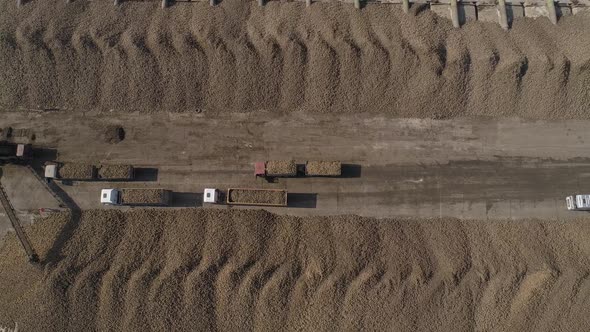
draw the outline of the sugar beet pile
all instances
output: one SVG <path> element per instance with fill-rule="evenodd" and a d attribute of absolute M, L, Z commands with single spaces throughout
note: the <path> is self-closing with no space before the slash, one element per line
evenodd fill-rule
<path fill-rule="evenodd" d="M 135 210 L 126 213 L 114 210 L 87 211 L 66 241 L 55 242 L 68 218 L 57 215 L 37 223 L 27 230 L 47 266 L 37 270 L 24 263 L 25 257 L 14 236 L 10 234 L 0 250 L 0 326 L 12 326 L 15 321 L 26 331 L 163 331 L 240 331 L 256 329 L 262 331 L 339 331 L 343 330 L 448 331 L 586 331 L 590 325 L 589 295 L 590 225 L 587 220 L 560 222 L 523 221 L 519 222 L 438 220 L 380 220 L 350 216 L 302 218 L 274 215 L 264 211 L 188 209 L 184 210 Z"/>
<path fill-rule="evenodd" d="M 18 10 L 14 1 L 0 1 L 0 106 L 5 109 L 21 106 L 26 108 L 55 107 L 77 110 L 88 108 L 149 111 L 180 111 L 203 110 L 209 113 L 262 110 L 279 112 L 302 111 L 341 113 L 371 112 L 407 117 L 444 117 L 469 115 L 520 116 L 535 118 L 589 118 L 590 92 L 590 16 L 588 12 L 564 18 L 554 27 L 547 18 L 517 20 L 510 32 L 505 32 L 496 24 L 472 22 L 460 29 L 452 29 L 450 21 L 418 6 L 413 7 L 412 15 L 403 15 L 399 7 L 383 5 L 369 5 L 359 12 L 352 5 L 315 3 L 307 10 L 303 3 L 270 2 L 260 9 L 255 1 L 226 0 L 212 9 L 207 3 L 179 3 L 166 10 L 160 10 L 158 2 L 124 2 L 118 9 L 109 1 L 48 1 L 28 2 Z"/>

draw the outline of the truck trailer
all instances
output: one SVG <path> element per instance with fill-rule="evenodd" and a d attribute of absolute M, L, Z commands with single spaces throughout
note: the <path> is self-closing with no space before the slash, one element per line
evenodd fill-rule
<path fill-rule="evenodd" d="M 115 205 L 138 206 L 167 206 L 170 204 L 171 194 L 170 190 L 158 188 L 125 188 L 121 189 L 101 189 L 101 203 L 105 205 Z"/>
<path fill-rule="evenodd" d="M 134 179 L 135 173 L 134 167 L 130 165 L 102 165 L 97 167 L 91 164 L 77 163 L 67 163 L 53 162 L 45 166 L 45 178 L 48 179 L 67 180 L 86 181 L 130 181 Z"/>
<path fill-rule="evenodd" d="M 342 165 L 340 161 L 308 161 L 303 164 L 296 164 L 295 161 L 281 160 L 273 160 L 269 161 L 255 162 L 255 176 L 265 178 L 268 180 L 281 177 L 339 177 L 342 173 Z"/>
<path fill-rule="evenodd" d="M 91 181 L 97 179 L 97 170 L 95 166 L 91 164 L 77 163 L 64 163 L 52 162 L 52 163 L 45 165 L 45 169 L 44 174 L 46 179 L 68 180 L 85 181 Z"/>
<path fill-rule="evenodd" d="M 287 206 L 288 201 L 287 198 L 288 194 L 286 190 L 282 189 L 265 189 L 243 188 L 229 188 L 226 192 L 213 188 L 208 188 L 204 190 L 203 202 L 206 203 L 218 204 L 237 205 L 268 206 L 279 206 L 283 207 Z"/>
<path fill-rule="evenodd" d="M 129 165 L 101 165 L 98 170 L 97 176 L 99 180 L 112 181 L 130 181 L 134 179 L 135 175 L 135 170 L 133 166 Z"/>

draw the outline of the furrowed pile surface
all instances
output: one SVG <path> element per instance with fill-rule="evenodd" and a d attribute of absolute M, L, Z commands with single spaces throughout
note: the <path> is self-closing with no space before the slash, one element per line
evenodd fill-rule
<path fill-rule="evenodd" d="M 341 163 L 338 161 L 308 161 L 306 164 L 306 173 L 309 175 L 337 176 L 341 175 Z"/>
<path fill-rule="evenodd" d="M 65 163 L 60 167 L 58 169 L 59 177 L 65 179 L 93 179 L 95 172 L 95 167 L 89 164 L 73 163 Z"/>
<path fill-rule="evenodd" d="M 131 177 L 133 169 L 132 165 L 101 165 L 98 172 L 100 178 L 107 179 L 126 179 Z"/>
<path fill-rule="evenodd" d="M 152 189 L 146 188 L 136 189 L 130 188 L 132 189 L 122 189 L 122 202 L 128 204 L 155 204 L 162 203 L 165 193 L 165 189 Z"/>
<path fill-rule="evenodd" d="M 283 191 L 265 190 L 252 190 L 236 189 L 232 189 L 229 194 L 229 198 L 230 202 L 235 203 L 253 203 L 264 204 L 281 205 L 285 203 L 285 194 Z"/>
<path fill-rule="evenodd" d="M 294 161 L 284 160 L 275 160 L 271 161 L 266 161 L 266 171 L 268 175 L 296 175 L 297 171 L 296 165 Z"/>
<path fill-rule="evenodd" d="M 174 5 L 163 11 L 158 2 L 124 1 L 117 7 L 110 1 L 73 1 L 53 0 L 30 2 L 18 9 L 15 1 L 0 1 L 0 105 L 2 109 L 47 107 L 155 112 L 162 111 L 204 111 L 208 114 L 263 110 L 274 112 L 296 111 L 338 113 L 372 112 L 402 117 L 517 116 L 532 118 L 589 118 L 590 92 L 590 16 L 588 12 L 561 18 L 558 25 L 551 24 L 547 18 L 517 20 L 510 31 L 505 32 L 497 24 L 470 22 L 460 29 L 453 29 L 449 21 L 418 5 L 413 6 L 411 15 L 402 14 L 401 6 L 371 5 L 357 11 L 351 4 L 317 3 L 307 9 L 304 3 L 269 2 L 260 8 L 255 1 L 225 0 L 213 8 L 206 2 Z"/>
<path fill-rule="evenodd" d="M 9 235 L 0 251 L 0 326 L 14 326 L 15 320 L 23 331 L 163 331 L 241 331 L 254 329 L 264 331 L 332 331 L 353 330 L 428 331 L 587 331 L 590 327 L 590 307 L 586 304 L 590 293 L 589 265 L 590 261 L 590 219 L 563 222 L 521 221 L 460 221 L 452 219 L 420 220 L 380 220 L 350 216 L 302 218 L 274 215 L 263 211 L 188 209 L 180 210 L 87 211 L 69 237 L 52 244 L 68 218 L 53 217 L 26 229 L 47 267 L 37 270 L 25 263 L 25 255 L 13 234 Z"/>

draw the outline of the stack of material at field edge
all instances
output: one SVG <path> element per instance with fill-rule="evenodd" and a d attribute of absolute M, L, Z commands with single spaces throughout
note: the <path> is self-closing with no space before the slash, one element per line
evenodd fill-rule
<path fill-rule="evenodd" d="M 0 251 L 0 326 L 13 326 L 15 321 L 25 331 L 163 331 L 241 331 L 254 329 L 264 331 L 339 331 L 344 330 L 419 331 L 587 331 L 590 327 L 589 295 L 590 220 L 586 219 L 564 223 L 553 221 L 488 221 L 373 219 L 354 216 L 315 217 L 302 218 L 274 215 L 265 211 L 187 209 L 181 210 L 85 211 L 77 228 L 50 248 L 65 222 L 56 216 L 37 223 L 27 230 L 42 259 L 50 262 L 43 271 L 30 268 L 14 235 L 9 235 Z"/>
<path fill-rule="evenodd" d="M 412 6 L 412 14 L 404 14 L 399 6 L 378 5 L 356 10 L 349 4 L 319 2 L 306 9 L 304 3 L 270 2 L 260 8 L 255 1 L 225 0 L 213 8 L 206 2 L 178 4 L 161 11 L 157 2 L 122 2 L 122 6 L 113 6 L 112 1 L 69 2 L 61 0 L 34 1 L 18 8 L 15 1 L 0 1 L 0 105 L 3 109 L 48 107 L 150 112 L 203 110 L 209 114 L 265 110 L 273 112 L 382 113 L 400 117 L 519 116 L 534 118 L 589 118 L 590 92 L 590 12 L 562 18 L 555 26 L 546 18 L 515 20 L 512 29 L 506 33 L 495 23 L 470 22 L 460 29 L 453 29 L 451 23 L 419 5 Z"/>

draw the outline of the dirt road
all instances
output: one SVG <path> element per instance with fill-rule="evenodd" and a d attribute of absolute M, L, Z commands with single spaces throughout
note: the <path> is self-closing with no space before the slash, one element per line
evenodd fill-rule
<path fill-rule="evenodd" d="M 539 121 L 472 119 L 445 121 L 350 117 L 340 117 L 336 120 L 324 116 L 297 114 L 287 117 L 239 114 L 214 118 L 192 114 L 119 115 L 114 119 L 110 114 L 74 115 L 70 113 L 7 113 L 7 123 L 16 128 L 32 128 L 36 135 L 36 144 L 56 148 L 59 160 L 98 163 L 129 163 L 140 167 L 139 177 L 147 182 L 119 183 L 76 182 L 62 187 L 82 209 L 99 208 L 99 191 L 106 186 L 120 187 L 157 186 L 174 190 L 173 205 L 179 207 L 201 206 L 202 190 L 206 187 L 228 188 L 234 186 L 246 187 L 285 188 L 291 193 L 289 208 L 268 208 L 274 212 L 301 215 L 325 215 L 349 213 L 378 217 L 397 216 L 448 216 L 477 219 L 530 217 L 553 218 L 570 218 L 581 214 L 566 212 L 564 202 L 564 195 L 589 190 L 583 183 L 590 175 L 590 153 L 585 142 L 590 140 L 590 121 Z M 299 161 L 312 160 L 342 160 L 345 164 L 343 178 L 282 179 L 277 183 L 270 184 L 253 176 L 253 161 L 292 158 Z M 127 131 L 125 140 L 117 144 L 104 143 L 103 128 L 114 124 L 121 125 Z M 15 205 L 21 212 L 51 206 L 51 199 L 29 201 L 26 194 L 16 198 Z M 24 178 L 6 176 L 2 179 L 11 192 L 16 192 L 20 181 L 30 181 Z"/>

